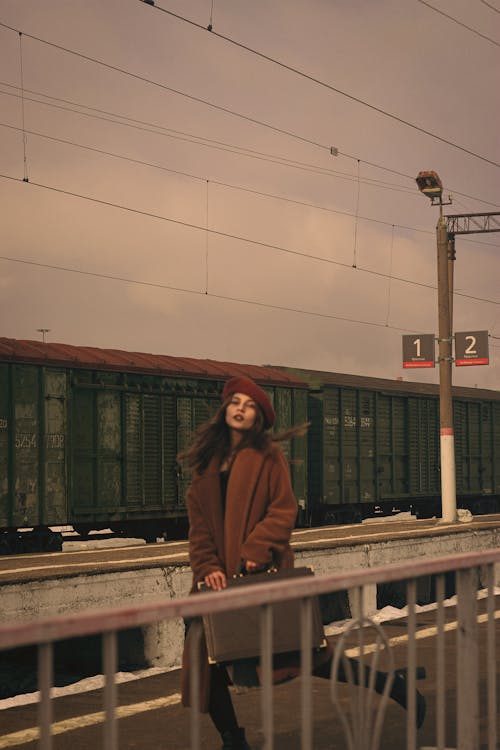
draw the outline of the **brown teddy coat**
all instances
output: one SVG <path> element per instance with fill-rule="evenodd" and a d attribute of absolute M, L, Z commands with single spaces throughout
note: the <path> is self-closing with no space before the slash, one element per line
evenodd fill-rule
<path fill-rule="evenodd" d="M 252 448 L 244 448 L 237 454 L 232 466 L 227 486 L 225 510 L 223 515 L 220 482 L 220 461 L 215 457 L 203 473 L 195 476 L 187 494 L 187 504 L 190 524 L 189 539 L 190 564 L 193 572 L 192 593 L 196 592 L 198 583 L 208 574 L 222 569 L 228 577 L 235 575 L 244 561 L 251 560 L 262 566 L 274 561 L 280 569 L 293 567 L 293 554 L 290 544 L 290 538 L 296 519 L 297 505 L 291 485 L 288 466 L 281 450 L 277 445 L 272 445 L 265 453 Z M 205 641 L 202 637 L 201 650 L 201 711 L 208 711 L 209 673 Z M 183 647 L 182 703 L 189 706 L 189 630 Z"/>

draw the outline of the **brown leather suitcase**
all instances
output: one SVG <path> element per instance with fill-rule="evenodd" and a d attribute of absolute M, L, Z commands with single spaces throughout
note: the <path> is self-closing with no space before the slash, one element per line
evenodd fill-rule
<path fill-rule="evenodd" d="M 203 621 L 208 651 L 209 661 L 213 663 L 230 662 L 235 660 L 259 656 L 261 651 L 260 632 L 260 615 L 262 610 L 260 606 L 246 608 L 203 616 Z M 273 604 L 273 654 L 279 654 L 301 650 L 301 633 L 300 600 L 290 600 Z M 260 583 L 314 575 L 313 569 L 306 567 L 300 567 L 276 572 L 272 571 L 235 577 L 227 580 L 227 588 L 253 586 Z M 317 649 L 326 646 L 326 641 L 317 597 L 312 597 L 312 647 Z M 199 589 L 205 591 L 212 591 L 201 582 Z M 214 591 L 214 595 L 221 592 Z"/>

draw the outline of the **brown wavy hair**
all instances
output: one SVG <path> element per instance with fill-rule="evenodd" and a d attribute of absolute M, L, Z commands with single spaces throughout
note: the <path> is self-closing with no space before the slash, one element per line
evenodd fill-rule
<path fill-rule="evenodd" d="M 221 405 L 213 417 L 207 422 L 197 428 L 192 444 L 184 451 L 178 454 L 177 461 L 186 463 L 188 468 L 198 473 L 203 473 L 214 456 L 219 456 L 221 461 L 231 453 L 230 431 L 226 423 L 226 409 L 232 398 L 232 393 Z M 236 452 L 248 447 L 254 448 L 264 453 L 269 451 L 273 443 L 280 442 L 296 436 L 304 435 L 309 427 L 309 422 L 291 428 L 277 434 L 273 434 L 265 428 L 264 415 L 259 405 L 255 403 L 256 418 L 252 427 L 247 431 L 237 447 Z"/>

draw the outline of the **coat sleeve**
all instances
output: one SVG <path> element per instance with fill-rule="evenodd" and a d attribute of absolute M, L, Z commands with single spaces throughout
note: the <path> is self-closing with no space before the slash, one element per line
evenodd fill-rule
<path fill-rule="evenodd" d="M 189 520 L 189 547 L 190 565 L 193 572 L 193 578 L 194 584 L 204 579 L 207 574 L 217 570 L 224 570 L 224 565 L 218 554 L 215 537 L 201 506 L 199 495 L 193 483 L 189 488 L 186 498 Z"/>
<path fill-rule="evenodd" d="M 241 556 L 243 560 L 251 560 L 263 566 L 276 558 L 280 561 L 289 545 L 291 534 L 295 524 L 297 513 L 297 502 L 292 489 L 288 467 L 281 450 L 277 449 L 270 457 L 271 465 L 268 485 L 269 497 L 265 515 L 255 526 L 246 539 L 241 548 Z"/>

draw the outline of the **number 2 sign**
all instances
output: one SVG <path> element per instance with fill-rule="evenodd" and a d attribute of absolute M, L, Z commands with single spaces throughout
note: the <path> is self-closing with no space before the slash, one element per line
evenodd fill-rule
<path fill-rule="evenodd" d="M 489 365 L 488 336 L 488 331 L 476 331 L 474 332 L 465 332 L 455 333 L 455 362 L 456 366 L 484 365 Z"/>

